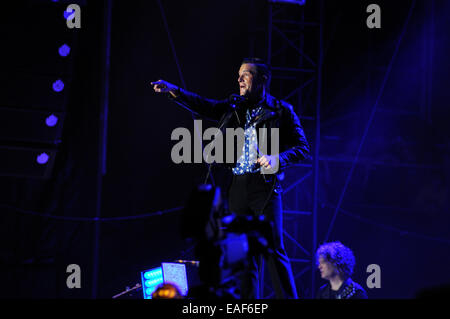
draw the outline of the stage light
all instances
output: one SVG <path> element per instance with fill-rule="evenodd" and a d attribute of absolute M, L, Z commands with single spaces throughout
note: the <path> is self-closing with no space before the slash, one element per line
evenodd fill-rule
<path fill-rule="evenodd" d="M 146 299 L 151 299 L 152 292 L 153 293 L 156 289 L 156 285 L 155 287 L 149 288 L 146 289 L 145 292 L 146 295 L 150 297 L 148 298 L 143 298 Z"/>
<path fill-rule="evenodd" d="M 58 51 L 60 56 L 65 57 L 69 55 L 70 54 L 70 50 L 71 50 L 69 46 L 67 44 L 63 44 L 59 49 Z"/>
<path fill-rule="evenodd" d="M 169 283 L 164 283 L 166 284 L 162 285 L 155 290 L 155 292 L 153 292 L 152 297 L 154 299 L 182 299 L 183 297 L 180 292 L 177 286 Z"/>
<path fill-rule="evenodd" d="M 161 283 L 163 283 L 163 278 L 159 278 L 157 279 L 151 280 L 147 280 L 145 281 L 145 285 L 146 287 L 150 287 L 155 286 Z"/>
<path fill-rule="evenodd" d="M 152 269 L 141 272 L 141 276 L 143 291 L 144 299 L 152 299 L 152 293 L 162 284 L 170 284 L 176 287 L 182 296 L 186 296 L 188 292 L 188 284 L 185 264 L 181 263 L 161 263 L 162 267 Z"/>
<path fill-rule="evenodd" d="M 55 81 L 52 86 L 53 86 L 53 90 L 56 92 L 59 92 L 63 90 L 64 89 L 64 85 L 63 81 L 58 79 L 58 80 Z"/>
<path fill-rule="evenodd" d="M 163 273 L 164 283 L 169 283 L 175 285 L 179 291 L 182 296 L 186 296 L 188 292 L 188 284 L 185 264 L 177 263 L 162 263 L 162 267 Z"/>
<path fill-rule="evenodd" d="M 141 277 L 143 289 L 142 289 L 144 297 L 144 299 L 152 299 L 152 293 L 156 290 L 159 285 L 163 283 L 163 280 L 162 267 L 152 269 L 141 272 Z"/>
<path fill-rule="evenodd" d="M 158 268 L 157 268 L 144 272 L 144 278 L 149 279 L 157 278 L 161 277 L 162 279 L 162 268 L 160 267 Z"/>
<path fill-rule="evenodd" d="M 65 19 L 67 20 L 70 16 L 73 12 L 74 14 L 74 10 L 70 11 L 64 10 L 64 13 L 63 14 Z"/>
<path fill-rule="evenodd" d="M 274 3 L 284 3 L 291 4 L 304 5 L 306 0 L 269 0 L 269 2 Z"/>
<path fill-rule="evenodd" d="M 47 163 L 49 159 L 49 157 L 46 153 L 42 153 L 38 155 L 36 160 L 38 164 L 41 164 L 42 165 Z"/>
<path fill-rule="evenodd" d="M 51 115 L 47 117 L 45 122 L 48 127 L 53 127 L 57 124 L 58 120 L 58 117 L 54 116 L 56 115 L 51 114 Z"/>

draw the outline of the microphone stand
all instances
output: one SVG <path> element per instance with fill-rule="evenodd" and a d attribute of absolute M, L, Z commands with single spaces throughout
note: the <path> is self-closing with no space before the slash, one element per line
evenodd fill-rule
<path fill-rule="evenodd" d="M 229 101 L 231 106 L 236 114 L 237 115 L 236 110 L 237 108 L 238 110 L 240 106 L 247 101 L 247 98 L 241 96 L 239 95 L 233 94 L 229 97 Z M 223 128 L 226 123 L 227 125 L 232 115 L 232 111 L 230 113 L 226 115 L 222 121 L 222 122 L 217 130 L 216 134 L 214 136 L 214 142 L 218 133 L 219 134 Z M 213 162 L 208 164 L 208 170 L 204 183 L 205 185 L 210 175 Z M 240 123 L 238 115 L 237 117 Z M 213 187 L 215 183 L 213 182 Z"/>
<path fill-rule="evenodd" d="M 112 297 L 112 299 L 115 299 L 130 292 L 140 289 L 142 286 L 142 285 L 138 283 L 132 288 L 126 287 L 126 290 Z"/>

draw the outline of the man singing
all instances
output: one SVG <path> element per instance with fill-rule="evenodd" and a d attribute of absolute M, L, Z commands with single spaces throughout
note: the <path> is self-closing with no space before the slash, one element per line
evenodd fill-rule
<path fill-rule="evenodd" d="M 262 60 L 255 58 L 243 59 L 239 71 L 238 79 L 240 95 L 238 99 L 214 100 L 208 99 L 182 89 L 161 79 L 151 83 L 156 93 L 168 93 L 173 100 L 201 116 L 218 121 L 220 130 L 242 128 L 244 132 L 243 148 L 237 151 L 237 160 L 230 167 L 232 179 L 228 194 L 228 206 L 230 211 L 238 215 L 243 214 L 257 216 L 262 215 L 270 222 L 271 233 L 267 238 L 271 253 L 265 256 L 277 299 L 298 298 L 290 263 L 284 247 L 282 235 L 282 212 L 281 187 L 277 174 L 264 174 L 274 168 L 276 173 L 279 173 L 290 164 L 297 163 L 309 157 L 309 147 L 299 120 L 291 105 L 268 94 L 271 75 L 270 69 Z M 241 279 L 241 299 L 259 299 L 257 271 L 260 259 L 254 256 Z M 273 129 L 277 130 L 279 151 L 266 154 L 267 147 L 258 147 L 258 140 L 271 140 Z M 261 136 L 261 132 L 267 132 L 269 136 Z"/>

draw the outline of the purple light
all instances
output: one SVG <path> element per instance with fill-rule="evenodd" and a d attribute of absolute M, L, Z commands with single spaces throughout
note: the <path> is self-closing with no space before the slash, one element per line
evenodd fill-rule
<path fill-rule="evenodd" d="M 64 18 L 67 20 L 72 14 L 73 12 L 74 14 L 74 10 L 70 11 L 66 11 L 65 9 L 64 14 Z"/>
<path fill-rule="evenodd" d="M 59 49 L 59 55 L 63 57 L 64 57 L 68 56 L 70 52 L 70 48 L 67 44 L 63 44 Z"/>
<path fill-rule="evenodd" d="M 164 283 L 169 283 L 175 285 L 180 291 L 183 296 L 186 296 L 188 292 L 188 285 L 186 272 L 186 268 L 185 264 L 173 263 L 162 263 L 162 267 L 164 276 Z"/>
<path fill-rule="evenodd" d="M 53 83 L 53 89 L 55 92 L 59 92 L 63 90 L 64 86 L 64 84 L 62 80 L 58 80 Z"/>
<path fill-rule="evenodd" d="M 49 159 L 49 157 L 46 153 L 42 153 L 37 156 L 37 163 L 42 165 L 47 163 Z"/>
<path fill-rule="evenodd" d="M 293 4 L 304 5 L 306 0 L 272 0 L 269 2 L 276 3 L 284 3 Z"/>
<path fill-rule="evenodd" d="M 46 124 L 47 126 L 52 127 L 56 125 L 58 121 L 58 118 L 54 115 L 52 114 L 46 118 Z"/>

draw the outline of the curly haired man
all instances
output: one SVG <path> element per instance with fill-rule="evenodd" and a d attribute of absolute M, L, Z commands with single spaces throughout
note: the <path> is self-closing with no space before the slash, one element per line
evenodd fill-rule
<path fill-rule="evenodd" d="M 319 290 L 316 295 L 316 299 L 368 299 L 367 294 L 362 286 L 352 280 L 351 277 L 355 263 L 355 258 L 353 253 L 350 249 L 339 242 L 330 242 L 324 244 L 319 247 L 316 253 L 316 262 L 322 278 L 329 281 L 328 283 L 319 288 Z"/>

